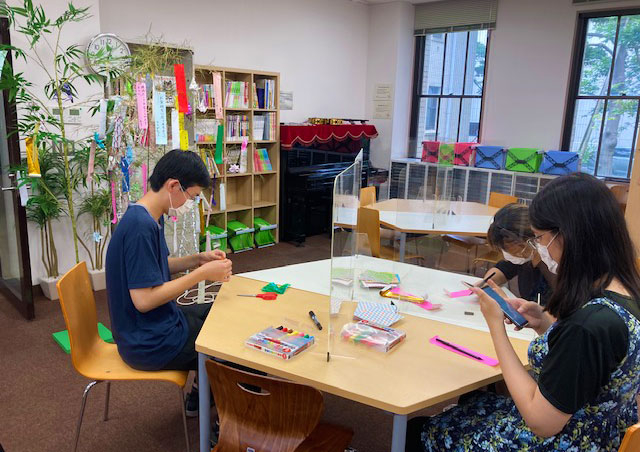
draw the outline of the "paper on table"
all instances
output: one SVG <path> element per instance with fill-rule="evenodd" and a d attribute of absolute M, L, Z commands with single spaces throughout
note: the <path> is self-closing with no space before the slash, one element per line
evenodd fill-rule
<path fill-rule="evenodd" d="M 437 339 L 443 340 L 436 335 L 428 341 L 432 344 L 438 346 L 447 350 L 465 357 L 482 363 L 491 366 L 495 366 L 499 364 L 499 362 L 497 359 L 484 355 L 460 345 L 451 343 L 450 341 L 446 341 L 456 348 L 453 348 L 438 341 Z M 473 358 L 464 352 L 477 356 L 481 359 L 477 359 Z"/>
<path fill-rule="evenodd" d="M 472 295 L 474 293 L 469 289 L 452 292 L 450 292 L 445 289 L 445 293 L 451 298 L 456 298 L 468 296 Z"/>

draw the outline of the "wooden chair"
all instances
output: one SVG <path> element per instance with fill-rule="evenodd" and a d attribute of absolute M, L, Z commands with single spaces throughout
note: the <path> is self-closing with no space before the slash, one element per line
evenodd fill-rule
<path fill-rule="evenodd" d="M 458 246 L 466 250 L 467 254 L 467 273 L 471 273 L 471 251 L 475 249 L 474 264 L 474 273 L 475 271 L 475 266 L 478 260 L 478 248 L 488 242 L 483 238 L 470 236 L 448 235 L 442 235 L 443 242 L 438 262 L 438 267 L 440 267 L 441 260 L 445 244 L 454 245 Z M 490 192 L 489 201 L 488 205 L 492 207 L 501 208 L 509 204 L 518 202 L 518 198 L 513 196 L 496 192 Z M 500 253 L 490 254 L 483 257 L 485 262 L 489 262 L 498 263 L 486 259 L 496 259 Z"/>
<path fill-rule="evenodd" d="M 348 446 L 353 434 L 352 430 L 319 422 L 323 409 L 323 395 L 316 389 L 305 385 L 246 372 L 210 360 L 205 363 L 211 389 L 214 394 L 220 425 L 219 441 L 212 452 L 245 452 L 249 450 L 279 452 L 310 452 L 314 451 L 333 452 L 343 452 Z"/>
<path fill-rule="evenodd" d="M 620 446 L 617 452 L 636 452 L 640 451 L 640 422 L 627 429 Z"/>
<path fill-rule="evenodd" d="M 76 430 L 73 451 L 76 452 L 87 397 L 91 389 L 98 383 L 106 382 L 106 397 L 103 421 L 108 419 L 110 388 L 111 381 L 128 380 L 166 381 L 176 385 L 179 404 L 181 409 L 185 438 L 186 451 L 189 452 L 189 441 L 183 397 L 183 388 L 187 380 L 188 373 L 184 371 L 159 371 L 151 372 L 135 370 L 127 365 L 121 358 L 115 344 L 106 343 L 99 337 L 97 327 L 97 318 L 94 295 L 85 262 L 79 262 L 57 282 L 60 303 L 70 340 L 72 364 L 78 373 L 92 380 L 85 389 L 82 398 L 81 408 Z"/>
<path fill-rule="evenodd" d="M 381 245 L 380 219 L 378 210 L 365 207 L 358 208 L 357 225 L 357 229 L 358 233 L 365 233 L 369 242 L 371 256 L 391 260 L 398 260 L 399 256 L 396 252 L 395 247 Z M 413 254 L 405 253 L 405 260 L 410 259 L 422 259 L 423 257 L 418 254 Z"/>
<path fill-rule="evenodd" d="M 376 203 L 376 192 L 375 187 L 371 186 L 369 187 L 365 187 L 360 189 L 360 206 L 363 207 L 371 205 Z"/>
<path fill-rule="evenodd" d="M 626 211 L 626 207 L 629 193 L 629 184 L 619 184 L 617 185 L 611 185 L 610 189 L 617 201 L 623 213 Z"/>

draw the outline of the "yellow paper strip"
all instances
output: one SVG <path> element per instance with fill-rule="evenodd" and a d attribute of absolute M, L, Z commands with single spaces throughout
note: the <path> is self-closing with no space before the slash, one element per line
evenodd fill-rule
<path fill-rule="evenodd" d="M 189 139 L 188 131 L 184 130 L 180 130 L 180 149 L 184 151 L 188 151 L 188 147 Z"/>
<path fill-rule="evenodd" d="M 28 171 L 29 177 L 41 177 L 41 171 L 40 169 L 37 148 L 34 144 L 34 137 L 28 137 L 25 139 L 27 159 Z"/>

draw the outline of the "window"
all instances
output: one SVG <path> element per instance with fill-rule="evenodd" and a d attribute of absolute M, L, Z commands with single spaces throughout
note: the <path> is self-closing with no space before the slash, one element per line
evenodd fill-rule
<path fill-rule="evenodd" d="M 431 34 L 416 37 L 416 47 L 411 137 L 415 144 L 415 151 L 418 157 L 422 147 L 422 141 L 433 140 L 455 142 L 477 142 L 479 137 L 487 51 L 489 33 L 486 29 L 469 31 Z"/>
<path fill-rule="evenodd" d="M 573 74 L 563 140 L 563 147 L 579 154 L 582 160 L 582 171 L 599 177 L 629 179 L 631 171 L 635 141 L 637 137 L 640 94 L 640 10 L 631 12 L 584 14 L 579 16 L 578 31 Z"/>

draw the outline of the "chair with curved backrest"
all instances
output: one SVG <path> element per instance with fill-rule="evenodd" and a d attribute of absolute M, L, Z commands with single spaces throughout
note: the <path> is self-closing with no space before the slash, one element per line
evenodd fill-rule
<path fill-rule="evenodd" d="M 376 200 L 376 190 L 374 186 L 366 187 L 360 189 L 360 206 L 363 207 L 375 204 Z"/>
<path fill-rule="evenodd" d="M 182 389 L 186 383 L 188 371 L 141 371 L 131 368 L 121 359 L 116 345 L 104 342 L 98 335 L 95 299 L 85 262 L 79 262 L 57 282 L 60 303 L 68 332 L 70 342 L 72 363 L 77 372 L 93 381 L 87 385 L 83 394 L 80 414 L 77 425 L 73 451 L 77 449 L 78 441 L 88 394 L 95 385 L 102 382 L 107 382 L 104 416 L 104 421 L 108 419 L 110 388 L 110 381 L 125 380 L 167 381 L 176 385 L 178 389 L 187 451 L 189 451 L 189 443 Z"/>
<path fill-rule="evenodd" d="M 610 187 L 610 189 L 617 201 L 623 213 L 625 212 L 629 194 L 629 184 L 617 184 L 619 185 L 614 185 Z"/>
<path fill-rule="evenodd" d="M 627 429 L 620 446 L 617 452 L 636 452 L 640 451 L 640 422 Z"/>
<path fill-rule="evenodd" d="M 250 373 L 229 367 L 208 359 L 205 365 L 212 391 L 215 395 L 215 401 L 220 423 L 218 442 L 212 452 L 245 452 L 251 450 L 277 452 L 309 452 L 313 451 L 334 452 L 343 452 L 350 442 L 353 432 L 345 428 L 319 423 L 323 408 L 323 395 L 316 389 L 305 385 Z"/>
<path fill-rule="evenodd" d="M 394 247 L 385 246 L 380 243 L 381 234 L 380 223 L 380 215 L 378 210 L 361 206 L 358 210 L 357 221 L 357 231 L 362 234 L 366 234 L 369 243 L 371 254 L 374 257 L 391 260 L 395 260 L 399 259 L 399 255 Z M 423 259 L 422 255 L 407 253 L 404 260 L 411 259 Z"/>
<path fill-rule="evenodd" d="M 486 244 L 486 240 L 482 238 L 469 236 L 447 235 L 442 236 L 443 246 L 441 250 L 438 266 L 440 268 L 440 262 L 444 248 L 445 243 L 462 247 L 467 253 L 467 273 L 471 273 L 471 261 L 470 257 L 471 251 L 475 249 L 475 256 L 473 261 L 474 273 L 477 262 L 497 263 L 502 257 L 501 253 L 492 251 L 478 259 L 478 248 Z M 490 192 L 488 205 L 497 208 L 501 208 L 509 204 L 518 203 L 518 197 L 496 192 Z"/>

